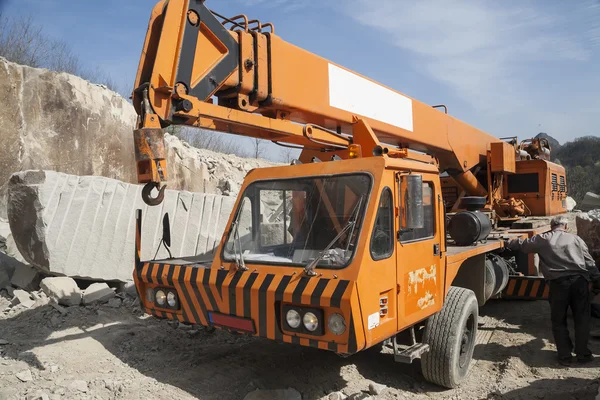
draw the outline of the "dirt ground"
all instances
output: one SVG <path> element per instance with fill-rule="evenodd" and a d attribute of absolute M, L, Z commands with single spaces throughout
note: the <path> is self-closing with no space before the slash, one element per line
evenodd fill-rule
<path fill-rule="evenodd" d="M 202 329 L 191 329 L 142 315 L 136 302 L 129 298 L 121 307 L 111 308 L 106 305 L 91 307 L 70 307 L 65 315 L 48 305 L 12 314 L 0 314 L 0 344 L 0 378 L 0 399 L 166 399 L 243 399 L 246 394 L 256 389 L 278 389 L 293 388 L 301 393 L 303 399 L 320 399 L 335 391 L 341 391 L 347 395 L 368 391 L 369 383 L 374 382 L 388 386 L 377 399 L 594 399 L 598 392 L 600 359 L 584 367 L 564 368 L 557 365 L 551 335 L 547 303 L 543 301 L 531 302 L 492 301 L 480 311 L 495 328 L 492 332 L 480 329 L 482 335 L 489 337 L 489 343 L 476 346 L 474 365 L 468 379 L 458 390 L 444 390 L 424 381 L 417 365 L 395 364 L 389 349 L 371 349 L 348 358 L 342 358 L 332 353 L 218 331 L 210 333 Z M 591 350 L 600 355 L 600 341 L 591 341 Z M 0 297 L 0 310 L 9 301 Z"/>

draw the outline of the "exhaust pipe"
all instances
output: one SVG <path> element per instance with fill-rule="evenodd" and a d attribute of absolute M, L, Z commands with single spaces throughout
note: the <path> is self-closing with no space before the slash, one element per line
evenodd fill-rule
<path fill-rule="evenodd" d="M 389 153 L 389 149 L 380 145 L 378 145 L 374 147 L 373 151 L 373 155 L 376 156 L 381 156 L 385 155 Z"/>

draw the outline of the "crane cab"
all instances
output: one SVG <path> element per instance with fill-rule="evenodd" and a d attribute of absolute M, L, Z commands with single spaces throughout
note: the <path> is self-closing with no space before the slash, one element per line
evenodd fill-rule
<path fill-rule="evenodd" d="M 424 365 L 441 362 L 437 356 L 425 362 L 431 346 L 425 340 L 428 318 L 444 309 L 450 288 L 457 271 L 447 269 L 443 205 L 439 175 L 435 165 L 418 161 L 380 156 L 267 168 L 253 170 L 247 175 L 219 247 L 212 260 L 163 260 L 137 263 L 135 277 L 142 304 L 149 314 L 336 352 L 342 355 L 350 355 L 392 339 L 397 361 L 409 362 L 422 355 Z M 477 300 L 465 290 L 471 324 L 458 327 L 470 331 L 470 339 L 464 347 L 470 360 L 476 330 Z M 176 308 L 157 301 L 168 295 L 177 297 Z M 456 372 L 445 385 L 456 385 L 462 378 Z M 429 380 L 445 384 L 432 375 Z"/>

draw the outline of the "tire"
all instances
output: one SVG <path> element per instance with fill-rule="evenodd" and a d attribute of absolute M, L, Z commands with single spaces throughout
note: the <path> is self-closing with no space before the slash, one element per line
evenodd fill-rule
<path fill-rule="evenodd" d="M 451 287 L 445 299 L 444 305 L 440 311 L 428 319 L 423 336 L 423 343 L 429 344 L 429 351 L 423 354 L 421 358 L 421 367 L 424 378 L 428 381 L 446 388 L 455 388 L 466 378 L 473 353 L 477 333 L 478 305 L 474 292 L 468 289 L 456 287 Z"/>

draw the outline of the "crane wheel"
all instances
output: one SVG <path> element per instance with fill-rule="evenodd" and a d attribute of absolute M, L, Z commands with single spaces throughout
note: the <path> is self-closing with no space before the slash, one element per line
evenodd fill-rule
<path fill-rule="evenodd" d="M 448 388 L 455 388 L 466 378 L 473 353 L 477 334 L 478 304 L 477 299 L 473 291 L 463 288 L 451 287 L 447 295 L 441 311 L 429 318 L 424 331 L 423 342 L 429 345 L 429 352 L 423 354 L 421 361 L 422 373 L 426 380 L 438 385 Z"/>

